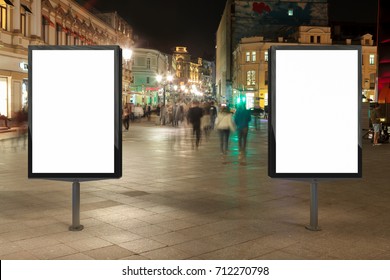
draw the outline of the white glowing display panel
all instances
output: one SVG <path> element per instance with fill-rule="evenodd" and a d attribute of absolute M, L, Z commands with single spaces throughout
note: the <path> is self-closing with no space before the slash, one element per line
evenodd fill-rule
<path fill-rule="evenodd" d="M 271 82 L 270 86 L 271 100 L 269 126 L 269 175 L 273 177 L 298 178 L 361 177 L 361 138 L 360 127 L 361 77 L 361 52 L 359 47 L 348 46 L 344 47 L 308 47 L 302 46 L 296 47 L 271 47 L 271 60 L 270 64 Z"/>

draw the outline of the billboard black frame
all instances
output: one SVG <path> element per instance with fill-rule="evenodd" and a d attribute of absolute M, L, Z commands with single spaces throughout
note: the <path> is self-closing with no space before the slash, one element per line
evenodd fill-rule
<path fill-rule="evenodd" d="M 309 45 L 291 46 L 271 46 L 269 50 L 268 78 L 269 82 L 269 95 L 268 106 L 269 110 L 268 121 L 268 176 L 273 178 L 290 179 L 328 179 L 332 178 L 336 179 L 347 178 L 362 178 L 362 153 L 361 120 L 360 116 L 362 99 L 361 96 L 362 89 L 361 85 L 362 61 L 362 53 L 361 46 L 344 45 L 332 46 L 307 46 Z M 353 50 L 357 51 L 358 68 L 357 79 L 358 84 L 357 87 L 356 100 L 358 108 L 358 114 L 357 118 L 358 122 L 357 164 L 357 173 L 286 173 L 276 172 L 276 103 L 276 52 L 279 50 L 346 50 L 350 51 Z"/>
<path fill-rule="evenodd" d="M 49 179 L 75 182 L 76 181 L 83 181 L 120 178 L 122 175 L 122 121 L 121 123 L 122 108 L 121 104 L 122 100 L 122 49 L 116 45 L 94 46 L 42 46 L 30 45 L 28 48 L 28 107 L 29 105 L 28 115 L 28 178 L 35 179 Z M 71 50 L 79 50 L 83 51 L 100 50 L 112 50 L 114 53 L 114 67 L 112 70 L 114 74 L 114 82 L 113 86 L 114 100 L 114 148 L 114 160 L 113 158 L 114 170 L 112 173 L 59 173 L 43 172 L 41 173 L 33 172 L 33 138 L 32 136 L 34 132 L 33 125 L 33 116 L 32 112 L 33 104 L 33 67 L 34 67 L 32 55 L 34 51 L 44 51 L 46 50 Z"/>

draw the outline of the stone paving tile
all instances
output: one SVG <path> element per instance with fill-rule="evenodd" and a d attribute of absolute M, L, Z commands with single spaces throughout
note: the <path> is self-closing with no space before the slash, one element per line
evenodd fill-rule
<path fill-rule="evenodd" d="M 166 245 L 151 239 L 145 238 L 141 239 L 135 240 L 129 242 L 121 243 L 120 242 L 119 246 L 129 250 L 138 254 L 145 252 L 151 251 L 159 248 L 166 247 Z"/>
<path fill-rule="evenodd" d="M 93 237 L 86 239 L 82 239 L 66 243 L 64 244 L 80 252 L 96 249 L 109 246 L 113 244 L 112 243 L 97 237 Z"/>
<path fill-rule="evenodd" d="M 69 255 L 77 253 L 78 251 L 70 247 L 63 244 L 56 244 L 58 245 L 48 246 L 31 250 L 27 250 L 39 259 L 44 260 L 50 260 Z"/>
<path fill-rule="evenodd" d="M 99 260 L 116 260 L 125 258 L 134 255 L 134 252 L 131 251 L 116 245 L 112 245 L 105 247 L 96 249 L 83 252 L 83 254 L 84 254 L 94 259 Z"/>
<path fill-rule="evenodd" d="M 149 252 L 141 253 L 141 255 L 149 259 L 156 260 L 183 260 L 187 259 L 191 257 L 191 254 L 181 251 L 171 247 L 165 247 L 163 248 L 157 249 Z"/>

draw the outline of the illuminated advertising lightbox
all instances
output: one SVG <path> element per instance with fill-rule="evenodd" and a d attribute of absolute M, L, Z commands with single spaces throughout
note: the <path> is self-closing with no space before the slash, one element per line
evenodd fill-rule
<path fill-rule="evenodd" d="M 122 75 L 121 49 L 117 46 L 29 46 L 29 129 L 28 178 L 72 179 L 85 178 L 97 179 L 121 177 L 122 169 L 121 91 Z"/>
<path fill-rule="evenodd" d="M 362 152 L 360 122 L 361 87 L 361 48 L 357 46 L 273 46 L 270 50 L 270 85 L 269 90 L 270 94 L 269 135 L 269 176 L 277 178 L 359 178 L 362 174 Z"/>

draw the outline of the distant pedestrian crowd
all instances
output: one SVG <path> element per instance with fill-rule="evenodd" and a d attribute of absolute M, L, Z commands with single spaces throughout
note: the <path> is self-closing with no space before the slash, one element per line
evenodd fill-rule
<path fill-rule="evenodd" d="M 245 108 L 245 105 L 240 105 L 234 111 L 225 106 L 221 106 L 217 107 L 214 101 L 206 102 L 202 102 L 195 100 L 188 103 L 182 101 L 166 104 L 160 104 L 156 107 L 146 106 L 142 107 L 131 104 L 126 104 L 123 109 L 123 121 L 125 130 L 128 130 L 130 121 L 135 121 L 140 118 L 145 117 L 151 120 L 151 114 L 155 113 L 155 124 L 159 126 L 163 126 L 182 127 L 191 129 L 191 144 L 192 148 L 198 150 L 201 143 L 202 139 L 207 142 L 209 138 L 211 131 L 215 130 L 219 135 L 219 148 L 222 161 L 226 163 L 229 145 L 229 140 L 232 133 L 237 132 L 239 148 L 239 159 L 240 163 L 246 163 L 246 154 L 247 140 L 249 124 L 251 120 L 251 112 Z"/>

